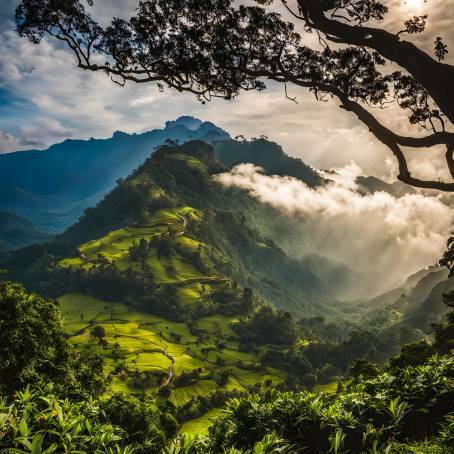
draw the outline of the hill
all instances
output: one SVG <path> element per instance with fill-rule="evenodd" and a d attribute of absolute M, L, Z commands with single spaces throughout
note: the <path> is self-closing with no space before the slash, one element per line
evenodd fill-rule
<path fill-rule="evenodd" d="M 385 192 L 398 198 L 403 196 L 407 194 L 412 194 L 417 193 L 415 189 L 399 181 L 391 183 L 386 182 L 376 177 L 372 176 L 357 176 L 356 181 L 359 187 L 359 192 L 363 194 L 368 194 L 378 192 Z"/>
<path fill-rule="evenodd" d="M 302 180 L 310 187 L 315 187 L 321 185 L 324 181 L 316 170 L 306 164 L 300 159 L 288 156 L 278 144 L 269 141 L 263 138 L 250 141 L 227 140 L 217 141 L 214 145 L 215 157 L 229 169 L 241 163 L 252 163 L 263 168 L 266 175 L 273 175 L 290 176 Z"/>
<path fill-rule="evenodd" d="M 285 368 L 264 362 L 263 357 L 269 347 L 283 355 L 298 338 L 290 314 L 262 306 L 263 300 L 271 301 L 277 306 L 295 305 L 295 310 L 312 312 L 321 307 L 296 291 L 310 278 L 299 262 L 290 259 L 268 239 L 261 236 L 248 226 L 247 218 L 239 209 L 244 198 L 243 210 L 256 203 L 245 195 L 239 199 L 231 199 L 231 194 L 216 182 L 215 174 L 225 169 L 215 158 L 211 147 L 201 141 L 161 147 L 127 179 L 123 181 L 95 208 L 87 211 L 81 220 L 53 242 L 11 253 L 9 260 L 1 265 L 11 270 L 10 278 L 16 274 L 28 280 L 29 285 L 57 298 L 64 318 L 67 336 L 83 355 L 101 354 L 104 359 L 104 374 L 110 378 L 110 392 L 149 393 L 173 403 L 183 431 L 191 431 L 193 427 L 205 427 L 216 410 L 229 398 L 277 386 L 284 387 L 298 379 Z"/>
<path fill-rule="evenodd" d="M 50 240 L 52 236 L 38 229 L 30 222 L 24 218 L 14 213 L 6 212 L 0 212 L 0 249 L 12 249 L 23 247 L 35 242 L 36 243 Z M 1 244 L 3 244 L 3 248 L 2 248 Z"/>
<path fill-rule="evenodd" d="M 392 345 L 398 346 L 408 342 L 418 341 L 431 335 L 431 324 L 438 323 L 446 312 L 446 308 L 443 302 L 443 294 L 447 294 L 454 290 L 454 282 L 449 278 L 447 269 L 433 266 L 419 272 L 409 277 L 403 285 L 371 300 L 361 303 L 360 306 L 369 312 L 363 316 L 362 324 L 374 332 L 379 333 Z"/>
<path fill-rule="evenodd" d="M 208 142 L 229 138 L 229 134 L 213 124 L 190 117 L 182 117 L 174 121 L 168 121 L 164 129 L 157 129 L 139 134 L 129 134 L 118 131 L 109 139 L 69 140 L 53 145 L 46 150 L 30 150 L 0 155 L 0 210 L 11 211 L 26 217 L 39 228 L 53 233 L 60 232 L 77 220 L 87 207 L 93 206 L 113 188 L 117 179 L 126 177 L 148 157 L 156 147 L 168 140 L 183 142 L 193 139 L 199 139 Z"/>
<path fill-rule="evenodd" d="M 29 286 L 46 294 L 49 286 L 33 266 L 24 266 L 24 261 L 34 265 L 45 254 L 57 255 L 72 253 L 74 249 L 95 239 L 99 240 L 113 231 L 142 224 L 149 213 L 178 206 L 189 206 L 203 213 L 202 220 L 190 228 L 198 228 L 192 234 L 199 240 L 210 245 L 212 253 L 208 260 L 218 272 L 228 276 L 244 286 L 253 288 L 261 298 L 277 307 L 291 311 L 296 314 L 315 315 L 322 313 L 334 316 L 346 309 L 346 305 L 337 302 L 337 295 L 353 284 L 358 277 L 340 264 L 334 264 L 327 259 L 316 255 L 295 259 L 286 255 L 265 233 L 257 230 L 256 225 L 265 225 L 270 217 L 282 216 L 279 212 L 258 202 L 241 191 L 226 188 L 217 183 L 216 174 L 225 170 L 224 166 L 216 160 L 212 148 L 203 142 L 195 141 L 179 146 L 167 145 L 156 152 L 126 180 L 119 181 L 117 187 L 95 208 L 88 209 L 82 219 L 45 248 L 35 247 L 15 253 L 4 264 L 19 279 L 25 280 Z"/>

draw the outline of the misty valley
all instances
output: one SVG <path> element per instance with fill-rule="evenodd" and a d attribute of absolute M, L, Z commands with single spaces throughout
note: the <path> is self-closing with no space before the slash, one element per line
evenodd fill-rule
<path fill-rule="evenodd" d="M 37 178 L 28 177 L 21 188 L 34 202 L 6 198 L 2 223 L 2 345 L 8 344 L 7 336 L 20 336 L 21 341 L 3 353 L 2 390 L 7 393 L 23 389 L 13 405 L 3 404 L 8 425 L 21 415 L 34 439 L 43 440 L 35 415 L 42 414 L 52 425 L 51 410 L 57 405 L 66 419 L 76 411 L 102 433 L 111 425 L 124 433 L 122 440 L 139 452 L 161 452 L 172 438 L 194 444 L 191 452 L 220 452 L 225 443 L 238 443 L 244 423 L 248 428 L 248 443 L 268 443 L 276 449 L 293 442 L 303 436 L 312 452 L 328 452 L 335 436 L 342 436 L 343 446 L 358 450 L 357 434 L 376 424 L 370 443 L 377 445 L 387 425 L 411 431 L 417 417 L 418 435 L 433 436 L 449 409 L 454 362 L 444 355 L 452 341 L 444 337 L 453 326 L 443 321 L 450 304 L 448 294 L 453 290 L 447 267 L 436 266 L 436 256 L 442 256 L 448 225 L 451 203 L 434 198 L 417 228 L 430 230 L 424 222 L 433 209 L 440 218 L 440 228 L 424 251 L 414 244 L 416 234 L 396 228 L 403 248 L 411 257 L 400 252 L 388 231 L 385 235 L 373 226 L 405 205 L 409 222 L 420 217 L 424 207 L 411 208 L 425 196 L 383 181 L 364 179 L 351 168 L 330 172 L 316 170 L 285 154 L 280 146 L 265 139 L 234 139 L 213 124 L 182 116 L 163 130 L 130 137 L 117 132 L 110 140 L 55 144 L 53 153 L 29 151 L 0 156 L 2 172 L 14 180 L 14 159 L 35 170 Z M 67 189 L 55 186 L 57 165 L 70 165 L 58 159 L 67 146 L 80 155 L 79 166 L 119 151 L 115 166 L 121 161 L 120 144 L 128 139 L 156 149 L 129 175 L 121 176 L 123 169 L 92 168 L 96 189 L 72 183 L 80 179 L 74 172 Z M 314 412 L 310 432 L 302 435 L 286 426 L 283 417 L 306 407 Z M 359 246 L 353 244 L 367 212 L 371 223 Z M 281 414 L 277 426 L 258 423 L 268 412 Z M 417 379 L 419 388 L 405 391 L 417 404 L 407 404 L 399 395 Z M 89 395 L 97 398 L 95 417 L 84 403 Z M 77 222 L 64 229 L 61 222 L 77 217 L 82 207 L 87 209 Z M 91 451 L 94 440 L 84 433 L 84 449 Z M 353 397 L 361 407 L 342 410 Z M 3 178 L 3 191 L 16 191 Z M 436 389 L 427 374 L 438 374 Z M 321 434 L 310 433 L 316 420 Z M 428 392 L 432 396 L 429 406 L 423 398 Z M 49 207 L 63 215 L 51 217 Z M 61 401 L 61 395 L 80 403 Z M 158 133 L 163 144 L 154 145 Z M 140 419 L 140 430 L 131 432 Z"/>
<path fill-rule="evenodd" d="M 454 0 L 2 0 L 0 10 L 0 454 L 454 454 L 454 52 Z"/>

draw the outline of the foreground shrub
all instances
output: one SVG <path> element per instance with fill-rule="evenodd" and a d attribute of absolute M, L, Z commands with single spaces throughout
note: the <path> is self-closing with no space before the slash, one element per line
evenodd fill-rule
<path fill-rule="evenodd" d="M 392 373 L 385 373 L 374 379 L 360 381 L 345 394 L 316 396 L 308 392 L 292 393 L 274 393 L 267 399 L 257 395 L 231 400 L 228 405 L 228 413 L 217 420 L 210 430 L 211 452 L 222 452 L 232 446 L 250 451 L 263 438 L 273 433 L 292 446 L 295 452 L 303 451 L 310 453 L 347 452 L 355 453 L 370 452 L 384 452 L 393 443 L 416 443 L 431 437 L 441 437 L 440 446 L 448 446 L 452 441 L 452 420 L 448 415 L 454 411 L 454 357 L 441 357 L 435 356 L 422 366 L 409 367 Z"/>
<path fill-rule="evenodd" d="M 51 385 L 45 388 L 34 390 L 28 387 L 23 391 L 16 394 L 14 401 L 4 398 L 0 399 L 0 452 L 8 453 L 48 453 L 59 452 L 116 453 L 130 454 L 134 452 L 133 446 L 128 446 L 125 440 L 125 434 L 123 430 L 108 423 L 101 422 L 98 402 L 91 399 L 84 402 L 74 403 L 67 399 L 63 400 L 55 397 Z"/>

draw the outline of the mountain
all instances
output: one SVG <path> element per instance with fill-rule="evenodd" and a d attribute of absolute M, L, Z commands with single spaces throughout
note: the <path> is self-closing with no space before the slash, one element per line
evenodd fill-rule
<path fill-rule="evenodd" d="M 454 290 L 454 281 L 449 276 L 448 269 L 432 266 L 418 272 L 409 277 L 403 285 L 373 299 L 360 304 L 361 308 L 367 310 L 367 314 L 363 315 L 362 324 L 375 332 L 379 332 L 382 337 L 387 339 L 387 343 L 394 346 L 396 353 L 400 345 L 410 342 L 418 341 L 431 333 L 431 324 L 438 323 L 447 310 L 443 302 L 443 294 L 448 293 Z"/>
<path fill-rule="evenodd" d="M 117 185 L 96 207 L 88 209 L 79 221 L 52 241 L 13 251 L 0 262 L 0 269 L 10 270 L 5 279 L 19 279 L 29 287 L 57 300 L 64 319 L 66 335 L 83 355 L 99 354 L 104 358 L 104 371 L 112 391 L 157 394 L 173 404 L 178 422 L 184 423 L 221 406 L 229 398 L 277 386 L 285 389 L 295 383 L 309 387 L 314 385 L 313 368 L 301 351 L 307 345 L 298 343 L 297 329 L 289 312 L 310 316 L 324 314 L 335 317 L 348 307 L 335 301 L 339 281 L 333 283 L 319 272 L 326 264 L 323 258 L 315 256 L 300 260 L 289 257 L 270 239 L 257 231 L 252 224 L 265 222 L 271 210 L 245 193 L 223 187 L 216 177 L 227 168 L 217 160 L 212 146 L 202 141 L 191 141 L 182 145 L 168 144 L 159 148 L 126 179 L 118 181 Z M 323 378 L 327 380 L 340 371 L 332 366 Z M 337 265 L 332 265 L 328 273 L 336 273 Z M 285 311 L 272 309 L 268 303 Z"/>
<path fill-rule="evenodd" d="M 305 164 L 302 160 L 288 156 L 279 145 L 273 142 L 261 138 L 250 141 L 245 141 L 231 140 L 217 141 L 214 145 L 215 155 L 218 160 L 223 163 L 226 167 L 231 168 L 242 163 L 252 163 L 264 169 L 265 174 L 272 175 L 290 176 L 304 181 L 308 186 L 313 187 L 321 185 L 324 181 L 316 170 Z"/>
<path fill-rule="evenodd" d="M 49 241 L 52 237 L 52 236 L 38 229 L 30 222 L 24 218 L 14 213 L 6 212 L 0 212 L 0 250 L 19 248 L 34 243 Z"/>
<path fill-rule="evenodd" d="M 413 194 L 417 192 L 414 188 L 399 181 L 388 183 L 376 177 L 372 176 L 357 176 L 356 181 L 359 187 L 358 191 L 363 194 L 371 194 L 377 192 L 385 192 L 396 197 L 401 197 L 407 194 Z"/>
<path fill-rule="evenodd" d="M 218 273 L 236 281 L 242 286 L 252 288 L 264 300 L 279 308 L 303 315 L 336 315 L 346 309 L 346 305 L 338 302 L 338 295 L 358 279 L 344 265 L 331 263 L 327 258 L 315 255 L 297 259 L 288 256 L 275 242 L 254 227 L 258 224 L 265 224 L 270 215 L 275 218 L 282 215 L 277 211 L 260 203 L 242 191 L 223 187 L 217 182 L 216 175 L 226 169 L 216 158 L 212 147 L 201 141 L 192 141 L 180 146 L 170 144 L 162 147 L 148 158 L 128 179 L 119 181 L 115 189 L 104 198 L 97 207 L 88 209 L 80 221 L 71 227 L 44 250 L 42 246 L 15 253 L 2 267 L 16 271 L 23 280 L 27 273 L 24 264 L 23 254 L 36 253 L 41 259 L 46 253 L 55 256 L 66 254 L 94 241 L 107 242 L 111 231 L 143 225 L 149 213 L 178 206 L 188 206 L 200 213 L 201 221 L 196 224 L 198 230 L 190 233 L 195 239 L 209 245 L 208 266 Z M 28 285 L 45 293 L 50 284 L 42 281 L 42 275 L 31 273 L 28 277 Z M 33 260 L 29 258 L 25 261 L 36 263 L 39 259 Z"/>
<path fill-rule="evenodd" d="M 199 139 L 210 143 L 216 140 L 225 140 L 230 138 L 229 134 L 213 124 L 186 116 L 166 123 L 165 129 L 157 129 L 139 134 L 129 134 L 119 131 L 115 132 L 112 137 L 107 139 L 69 140 L 53 145 L 46 150 L 30 150 L 0 155 L 0 210 L 11 211 L 24 216 L 41 229 L 54 233 L 60 232 L 76 221 L 87 207 L 93 206 L 114 187 L 117 179 L 126 177 L 152 153 L 155 147 L 161 145 L 167 140 L 183 142 L 193 139 Z"/>

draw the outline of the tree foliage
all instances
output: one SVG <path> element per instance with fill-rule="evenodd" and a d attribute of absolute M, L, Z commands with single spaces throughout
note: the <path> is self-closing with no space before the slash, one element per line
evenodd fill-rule
<path fill-rule="evenodd" d="M 415 186 L 454 191 L 454 182 L 421 180 L 412 176 L 402 148 L 431 148 L 442 144 L 446 149 L 446 165 L 454 177 L 454 134 L 447 131 L 454 121 L 454 67 L 444 62 L 448 50 L 440 36 L 434 41 L 434 57 L 401 36 L 424 32 L 427 16 L 416 16 L 404 22 L 404 28 L 399 31 L 391 31 L 368 24 L 382 22 L 388 12 L 387 5 L 377 0 L 256 0 L 252 4 L 227 0 L 157 0 L 139 1 L 134 15 L 128 20 L 115 18 L 104 28 L 97 23 L 79 0 L 23 0 L 15 12 L 19 34 L 37 44 L 47 34 L 67 44 L 74 53 L 80 68 L 91 71 L 103 71 L 117 84 L 155 82 L 161 90 L 166 86 L 182 91 L 193 92 L 203 103 L 215 97 L 231 99 L 244 90 L 264 90 L 266 78 L 284 84 L 287 96 L 287 84 L 308 88 L 320 100 L 336 97 L 343 109 L 353 113 L 392 152 L 399 165 L 399 180 Z M 382 108 L 392 101 L 409 113 L 410 123 L 425 127 L 430 133 L 422 137 L 416 130 L 412 136 L 402 136 L 380 122 L 371 107 Z M 270 7 L 273 3 L 284 6 L 293 17 L 293 22 L 286 21 Z M 317 33 L 319 45 L 308 47 L 305 34 Z M 398 71 L 389 72 L 389 61 L 398 67 Z"/>
<path fill-rule="evenodd" d="M 82 362 L 77 352 L 67 341 L 62 328 L 62 317 L 55 302 L 43 299 L 39 294 L 29 293 L 18 283 L 0 282 L 0 392 L 11 393 L 29 384 L 36 384 L 50 382 L 54 382 L 62 394 L 87 393 L 98 392 L 103 388 L 102 367 L 102 362 L 95 358 L 85 358 Z"/>
<path fill-rule="evenodd" d="M 136 397 L 123 394 L 115 394 L 101 403 L 101 407 L 105 420 L 109 423 L 120 428 L 124 431 L 127 444 L 135 445 L 135 452 L 139 453 L 160 452 L 168 442 L 166 441 L 176 435 L 177 424 L 176 420 L 169 414 L 162 413 L 152 398 L 146 397 L 140 399 Z"/>

